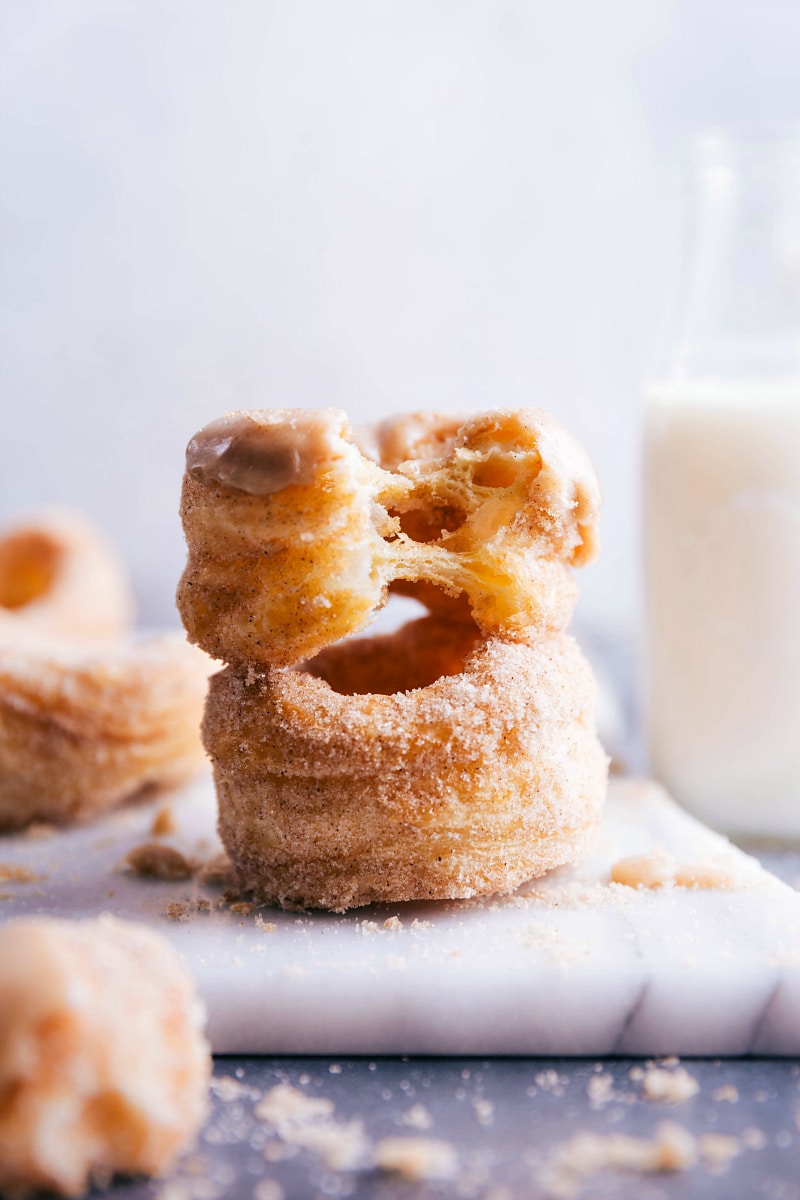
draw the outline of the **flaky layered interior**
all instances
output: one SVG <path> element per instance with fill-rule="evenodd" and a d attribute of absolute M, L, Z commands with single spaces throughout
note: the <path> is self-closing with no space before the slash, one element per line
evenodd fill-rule
<path fill-rule="evenodd" d="M 382 425 L 372 443 L 373 461 L 358 450 L 343 414 L 333 410 L 310 414 L 292 411 L 234 415 L 191 442 L 181 508 L 190 556 L 178 591 L 178 604 L 191 639 L 223 661 L 280 666 L 311 658 L 340 639 L 364 629 L 385 603 L 392 584 L 422 597 L 431 586 L 453 599 L 464 596 L 481 634 L 529 642 L 547 631 L 566 628 L 577 594 L 568 567 L 590 560 L 596 549 L 597 482 L 586 456 L 560 427 L 542 414 L 528 411 L 488 414 L 463 421 L 434 414 Z M 287 448 L 286 429 L 295 429 L 299 447 L 292 456 Z"/>

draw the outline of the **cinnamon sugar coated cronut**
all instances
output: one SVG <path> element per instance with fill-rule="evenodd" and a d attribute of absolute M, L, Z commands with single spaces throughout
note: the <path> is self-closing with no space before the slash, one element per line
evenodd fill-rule
<path fill-rule="evenodd" d="M 177 600 L 191 640 L 230 665 L 212 680 L 202 733 L 216 773 L 221 834 L 241 884 L 269 903 L 341 910 L 375 901 L 462 897 L 511 890 L 526 879 L 582 856 L 600 818 L 608 764 L 594 731 L 595 684 L 584 658 L 565 630 L 577 596 L 570 570 L 595 554 L 599 489 L 586 455 L 556 422 L 536 410 L 514 410 L 467 417 L 415 414 L 384 423 L 357 444 L 341 411 L 276 410 L 229 415 L 200 432 L 189 444 L 181 510 L 189 553 Z M 348 639 L 372 619 L 392 591 L 415 597 L 428 612 L 390 635 Z"/>
<path fill-rule="evenodd" d="M 344 412 L 328 411 L 281 410 L 234 414 L 200 432 L 189 444 L 181 510 L 190 554 L 178 591 L 178 606 L 191 639 L 216 658 L 232 664 L 290 665 L 365 627 L 386 600 L 389 585 L 436 587 L 448 598 L 464 594 L 481 634 L 529 643 L 546 631 L 564 629 L 571 616 L 577 591 L 566 567 L 589 561 L 595 553 L 599 490 L 594 472 L 583 451 L 553 419 L 533 409 L 472 416 L 453 432 L 451 416 L 417 415 L 406 459 L 390 470 L 363 455 L 352 438 Z M 378 446 L 390 446 L 392 464 L 402 454 L 409 418 L 381 425 Z"/>
<path fill-rule="evenodd" d="M 161 937 L 144 927 L 108 918 L 79 922 L 41 918 L 11 922 L 0 931 L 0 1194 L 20 1197 L 44 1187 L 72 1197 L 84 1194 L 93 1181 L 103 1182 L 116 1172 L 158 1174 L 193 1140 L 206 1112 L 211 1053 L 202 1033 L 202 1012 L 191 983 L 172 950 Z"/>
<path fill-rule="evenodd" d="M 95 816 L 147 789 L 180 783 L 202 766 L 203 754 L 198 731 L 211 664 L 206 655 L 175 634 L 142 638 L 132 636 L 133 609 L 130 586 L 118 557 L 90 522 L 76 513 L 54 510 L 0 534 L 0 830 L 19 829 L 37 820 L 61 824 Z"/>

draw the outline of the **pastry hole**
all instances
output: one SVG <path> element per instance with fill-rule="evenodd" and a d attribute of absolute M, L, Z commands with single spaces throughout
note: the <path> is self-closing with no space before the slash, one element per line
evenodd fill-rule
<path fill-rule="evenodd" d="M 325 649 L 302 666 L 305 672 L 323 680 L 336 692 L 344 695 L 367 694 L 392 695 L 430 686 L 438 679 L 460 673 L 467 657 L 481 639 L 481 635 L 470 613 L 466 598 L 450 599 L 442 594 L 440 610 L 409 621 L 391 633 L 349 638 Z M 400 596 L 395 603 L 391 597 L 387 609 L 412 603 L 418 609 L 416 602 Z"/>
<path fill-rule="evenodd" d="M 429 543 L 439 540 L 444 533 L 452 533 L 459 529 L 466 521 L 467 515 L 460 507 L 451 505 L 441 505 L 428 510 L 412 509 L 400 514 L 391 514 L 398 517 L 401 531 L 412 540 L 419 543 Z"/>
<path fill-rule="evenodd" d="M 496 456 L 492 456 L 477 464 L 473 472 L 473 482 L 474 486 L 494 489 L 507 488 L 513 485 L 518 477 L 518 473 L 514 462 Z"/>
<path fill-rule="evenodd" d="M 0 543 L 0 607 L 11 609 L 20 608 L 38 599 L 49 591 L 57 574 L 61 550 L 52 539 L 40 532 L 22 532 L 9 536 Z"/>

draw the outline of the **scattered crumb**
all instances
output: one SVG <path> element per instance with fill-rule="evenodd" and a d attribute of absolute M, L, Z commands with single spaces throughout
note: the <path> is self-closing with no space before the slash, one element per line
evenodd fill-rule
<path fill-rule="evenodd" d="M 317 1154 L 330 1170 L 349 1170 L 364 1164 L 369 1159 L 369 1143 L 360 1119 L 342 1123 L 333 1120 L 334 1104 L 328 1098 L 309 1096 L 287 1084 L 275 1086 L 254 1109 L 255 1116 L 271 1125 L 285 1146 L 301 1147 Z M 271 1145 L 264 1150 L 269 1161 L 280 1161 L 274 1156 Z M 287 1156 L 280 1150 L 280 1157 Z"/>
<path fill-rule="evenodd" d="M 235 876 L 233 867 L 227 855 L 223 852 L 216 855 L 201 866 L 197 874 L 198 882 L 205 886 L 222 887 L 230 887 L 235 886 Z"/>
<path fill-rule="evenodd" d="M 239 915 L 248 916 L 254 911 L 255 905 L 253 902 L 238 900 L 228 905 L 230 912 Z"/>
<path fill-rule="evenodd" d="M 168 904 L 165 910 L 165 914 L 170 920 L 179 921 L 189 921 L 189 914 L 187 908 L 184 904 L 177 902 L 173 902 Z"/>
<path fill-rule="evenodd" d="M 330 1170 L 341 1171 L 351 1170 L 362 1165 L 369 1159 L 369 1142 L 365 1134 L 363 1124 L 360 1120 L 355 1119 L 349 1122 L 341 1123 L 334 1122 L 314 1124 L 303 1130 L 299 1136 L 303 1148 L 317 1154 Z"/>
<path fill-rule="evenodd" d="M 659 1125 L 653 1138 L 638 1138 L 619 1134 L 603 1135 L 586 1132 L 579 1133 L 557 1148 L 551 1161 L 543 1172 L 542 1181 L 554 1197 L 567 1198 L 577 1195 L 584 1179 L 608 1168 L 643 1173 L 675 1172 L 690 1169 L 698 1160 L 698 1151 L 695 1139 L 689 1131 L 671 1122 L 666 1122 Z"/>
<path fill-rule="evenodd" d="M 563 1085 L 567 1083 L 567 1079 L 559 1076 L 555 1070 L 550 1069 L 535 1075 L 534 1080 L 538 1088 L 545 1091 L 553 1090 L 558 1094 Z"/>
<path fill-rule="evenodd" d="M 210 1090 L 221 1100 L 226 1103 L 246 1098 L 257 1098 L 260 1094 L 250 1087 L 229 1075 L 224 1076 L 214 1076 L 210 1081 Z"/>
<path fill-rule="evenodd" d="M 48 838 L 54 835 L 58 831 L 54 825 L 48 823 L 33 821 L 26 829 L 24 835 L 28 840 L 38 840 Z"/>
<path fill-rule="evenodd" d="M 131 851 L 124 860 L 124 867 L 140 877 L 162 881 L 175 882 L 189 879 L 193 873 L 193 866 L 179 851 L 159 843 L 145 843 Z"/>
<path fill-rule="evenodd" d="M 362 935 L 370 935 L 378 932 L 378 926 L 377 922 L 369 920 L 363 920 L 358 923 L 357 927 Z"/>
<path fill-rule="evenodd" d="M 750 1141 L 720 1134 L 706 1134 L 696 1138 L 689 1130 L 673 1122 L 663 1122 L 657 1127 L 654 1138 L 642 1138 L 617 1134 L 603 1135 L 586 1132 L 577 1134 L 557 1148 L 550 1162 L 543 1170 L 541 1181 L 553 1197 L 568 1199 L 578 1194 L 587 1178 L 605 1170 L 618 1170 L 641 1174 L 678 1172 L 690 1170 L 699 1164 L 710 1173 L 718 1173 L 727 1169 L 731 1161 L 741 1153 L 743 1146 L 756 1149 L 758 1130 L 750 1130 Z"/>
<path fill-rule="evenodd" d="M 401 1116 L 401 1120 L 404 1125 L 420 1130 L 426 1130 L 432 1127 L 433 1120 L 429 1112 L 424 1105 L 417 1103 Z"/>
<path fill-rule="evenodd" d="M 489 1100 L 482 1098 L 476 1098 L 473 1103 L 473 1108 L 476 1118 L 481 1125 L 487 1126 L 493 1124 L 494 1114 L 494 1104 Z"/>
<path fill-rule="evenodd" d="M 411 929 L 417 931 L 422 931 L 427 930 L 433 927 L 432 921 L 428 920 L 421 920 L 417 918 L 414 918 L 411 923 Z"/>
<path fill-rule="evenodd" d="M 737 886 L 737 879 L 728 871 L 712 863 L 681 864 L 671 855 L 660 849 L 656 849 L 647 854 L 625 857 L 611 867 L 611 882 L 633 888 L 652 889 L 668 886 L 705 889 L 729 889 Z"/>
<path fill-rule="evenodd" d="M 637 1066 L 630 1069 L 628 1073 L 630 1079 L 635 1082 L 638 1082 L 644 1079 L 645 1072 L 642 1067 Z"/>
<path fill-rule="evenodd" d="M 451 1178 L 457 1169 L 458 1162 L 455 1149 L 451 1143 L 439 1140 L 423 1138 L 388 1137 L 377 1142 L 374 1147 L 374 1162 L 380 1169 L 398 1174 L 406 1180 L 419 1181 Z"/>
<path fill-rule="evenodd" d="M 595 1074 L 589 1079 L 586 1089 L 591 1108 L 597 1109 L 602 1107 L 614 1099 L 614 1081 L 612 1076 Z"/>
<path fill-rule="evenodd" d="M 328 1069 L 330 1074 L 337 1075 L 342 1073 L 342 1068 L 340 1064 L 336 1063 L 331 1063 Z"/>
<path fill-rule="evenodd" d="M 699 1083 L 683 1066 L 668 1070 L 653 1067 L 646 1070 L 642 1083 L 645 1099 L 675 1104 L 685 1103 L 699 1092 Z"/>
<path fill-rule="evenodd" d="M 713 1092 L 713 1100 L 717 1102 L 727 1102 L 736 1103 L 739 1099 L 739 1093 L 737 1087 L 733 1084 L 727 1084 L 720 1087 Z"/>
<path fill-rule="evenodd" d="M 174 834 L 177 830 L 177 825 L 173 811 L 170 805 L 163 805 L 154 815 L 150 831 L 153 836 L 159 837 Z"/>
<path fill-rule="evenodd" d="M 257 912 L 255 919 L 255 926 L 263 932 L 268 933 L 274 933 L 277 929 L 277 924 L 273 922 L 266 922 L 261 914 Z"/>
<path fill-rule="evenodd" d="M 732 1160 L 740 1154 L 742 1148 L 740 1140 L 734 1137 L 720 1134 L 705 1134 L 699 1138 L 699 1146 L 700 1152 L 706 1165 L 713 1169 L 726 1168 Z"/>
<path fill-rule="evenodd" d="M 254 1114 L 258 1119 L 266 1121 L 278 1128 L 287 1123 L 298 1123 L 330 1117 L 334 1110 L 334 1102 L 324 1097 L 311 1097 L 287 1084 L 282 1084 L 274 1086 L 255 1107 Z"/>
<path fill-rule="evenodd" d="M 11 863 L 0 863 L 0 882 L 7 883 L 26 883 L 41 882 L 45 877 L 38 874 L 29 868 Z"/>
<path fill-rule="evenodd" d="M 396 915 L 386 919 L 383 924 L 383 928 L 386 930 L 395 931 L 402 928 L 402 920 Z"/>

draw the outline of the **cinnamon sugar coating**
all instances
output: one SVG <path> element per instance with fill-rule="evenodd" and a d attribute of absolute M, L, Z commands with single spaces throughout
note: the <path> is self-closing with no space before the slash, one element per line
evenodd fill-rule
<path fill-rule="evenodd" d="M 138 640 L 130 638 L 133 611 L 129 585 L 115 554 L 86 519 L 68 512 L 51 512 L 10 530 L 0 541 L 0 830 L 17 829 L 36 819 L 60 823 L 92 816 L 147 788 L 168 786 L 184 780 L 203 764 L 199 725 L 211 663 L 203 653 L 175 634 Z"/>
<path fill-rule="evenodd" d="M 311 415 L 299 409 L 232 414 L 222 429 L 217 421 L 190 441 L 181 508 L 189 555 L 176 600 L 191 640 L 227 663 L 288 666 L 363 628 L 385 602 L 392 582 L 414 594 L 434 587 L 452 598 L 464 594 L 481 633 L 530 644 L 544 632 L 566 628 L 577 593 L 567 568 L 590 560 L 595 552 L 599 490 L 594 472 L 583 451 L 557 423 L 537 410 L 512 410 L 459 419 L 435 414 L 399 418 L 378 428 L 375 444 L 380 463 L 365 457 L 353 440 L 345 414 L 332 408 Z M 295 428 L 300 441 L 295 474 L 286 447 Z"/>
<path fill-rule="evenodd" d="M 107 917 L 85 922 L 34 919 L 11 922 L 0 933 L 0 1192 L 7 1197 L 24 1196 L 44 1187 L 69 1196 L 81 1196 L 95 1180 L 103 1184 L 114 1172 L 156 1174 L 164 1171 L 195 1135 L 206 1112 L 211 1053 L 202 1035 L 202 1013 L 190 981 L 165 940 L 147 928 Z"/>
<path fill-rule="evenodd" d="M 0 831 L 19 828 L 34 820 L 62 823 L 92 817 L 151 787 L 164 788 L 184 781 L 201 767 L 204 757 L 199 731 L 211 662 L 179 635 L 168 635 L 104 648 L 91 648 L 59 640 L 26 642 L 16 649 L 0 641 Z"/>
<path fill-rule="evenodd" d="M 396 692 L 343 694 L 307 671 L 280 667 L 255 676 L 232 666 L 212 678 L 203 732 L 214 766 L 220 809 L 220 833 L 238 872 L 240 884 L 265 901 L 288 907 L 320 907 L 340 911 L 375 901 L 465 897 L 507 891 L 557 865 L 580 859 L 598 822 L 605 793 L 607 761 L 594 732 L 595 681 L 573 639 L 556 633 L 532 646 L 482 638 L 458 671 L 429 684 Z"/>

